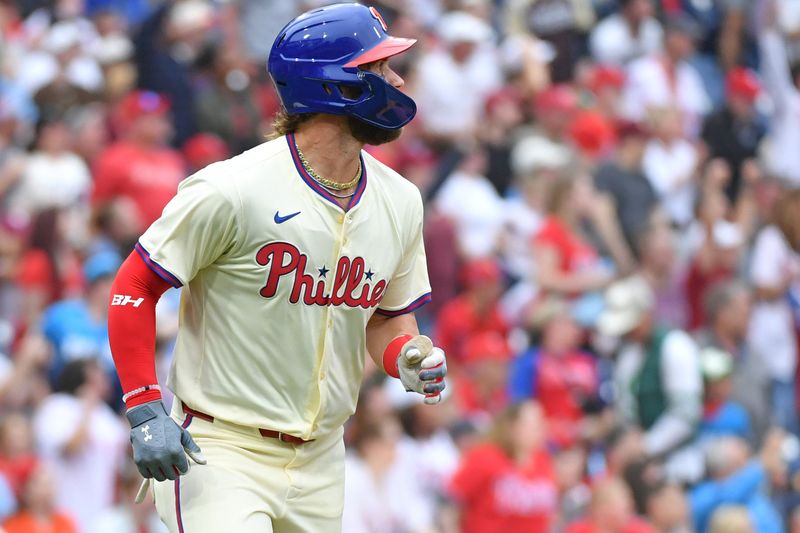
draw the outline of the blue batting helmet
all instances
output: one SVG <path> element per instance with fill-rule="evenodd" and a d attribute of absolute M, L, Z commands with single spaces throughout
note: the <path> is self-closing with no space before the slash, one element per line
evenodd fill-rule
<path fill-rule="evenodd" d="M 290 22 L 281 30 L 272 46 L 268 62 L 268 69 L 284 107 L 290 113 L 323 113 L 353 116 L 372 125 L 387 129 L 398 129 L 410 121 L 416 113 L 416 106 L 413 100 L 376 74 L 359 69 L 360 65 L 387 58 L 406 50 L 417 41 L 389 36 L 385 22 L 376 9 L 355 3 L 341 3 L 313 10 L 299 16 Z"/>

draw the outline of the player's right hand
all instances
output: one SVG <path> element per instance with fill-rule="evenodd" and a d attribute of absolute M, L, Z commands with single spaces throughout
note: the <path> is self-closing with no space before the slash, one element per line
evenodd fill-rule
<path fill-rule="evenodd" d="M 154 478 L 158 481 L 173 480 L 189 471 L 187 453 L 197 464 L 207 464 L 199 447 L 186 429 L 181 427 L 168 415 L 162 402 L 158 400 L 133 407 L 126 414 L 132 428 L 130 438 L 133 449 L 133 459 L 141 475 L 146 479 Z"/>

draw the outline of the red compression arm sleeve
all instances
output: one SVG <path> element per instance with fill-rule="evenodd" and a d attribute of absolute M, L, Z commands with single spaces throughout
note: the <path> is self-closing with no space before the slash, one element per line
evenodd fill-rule
<path fill-rule="evenodd" d="M 157 301 L 170 285 L 149 268 L 135 250 L 128 257 L 120 268 L 112 286 L 109 304 L 109 339 L 112 352 L 123 390 L 126 393 L 157 384 L 155 365 L 155 342 L 156 334 L 155 309 Z M 128 408 L 161 398 L 160 392 L 154 388 L 134 394 L 127 398 L 126 403 Z"/>

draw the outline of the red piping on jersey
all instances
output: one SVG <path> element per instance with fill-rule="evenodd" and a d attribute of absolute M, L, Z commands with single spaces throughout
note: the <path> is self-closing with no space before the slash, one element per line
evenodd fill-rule
<path fill-rule="evenodd" d="M 307 172 L 303 166 L 298 155 L 294 134 L 289 132 L 286 136 L 288 146 L 295 166 L 300 176 L 307 185 L 318 194 L 335 205 L 340 207 L 336 197 L 332 195 Z M 361 166 L 361 178 L 357 186 L 354 194 L 351 198 L 346 210 L 353 208 L 360 200 L 366 188 L 367 176 L 366 167 L 363 160 L 363 156 L 359 155 Z"/>
<path fill-rule="evenodd" d="M 179 533 L 184 533 L 184 530 L 182 522 L 182 514 L 180 500 L 180 476 L 175 479 L 174 487 L 175 495 L 176 517 Z M 193 419 L 193 415 L 188 414 L 185 419 L 181 426 L 182 428 L 186 429 L 191 423 Z"/>
<path fill-rule="evenodd" d="M 182 284 L 178 278 L 172 274 L 166 269 L 153 260 L 152 260 L 148 251 L 138 242 L 135 246 L 136 251 L 148 267 L 156 273 L 160 277 L 176 288 L 180 288 Z"/>
<path fill-rule="evenodd" d="M 397 310 L 390 310 L 376 309 L 376 313 L 389 317 L 395 317 L 415 311 L 431 301 L 432 297 L 431 293 L 429 292 L 419 297 L 404 308 Z"/>
<path fill-rule="evenodd" d="M 176 517 L 177 524 L 179 533 L 184 533 L 181 510 L 180 497 L 180 477 L 175 479 L 174 486 L 175 497 Z"/>

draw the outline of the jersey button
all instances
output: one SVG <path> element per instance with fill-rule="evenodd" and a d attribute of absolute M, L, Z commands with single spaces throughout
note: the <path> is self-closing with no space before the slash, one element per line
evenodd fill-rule
<path fill-rule="evenodd" d="M 324 371 L 320 373 L 320 380 L 325 380 L 326 378 L 326 374 Z"/>

